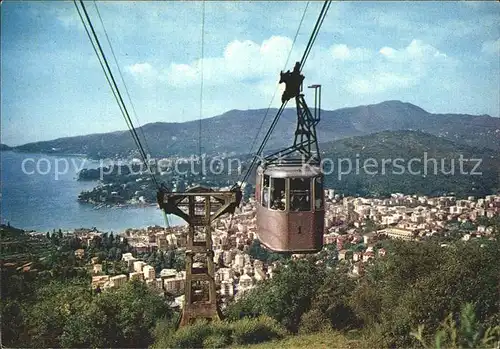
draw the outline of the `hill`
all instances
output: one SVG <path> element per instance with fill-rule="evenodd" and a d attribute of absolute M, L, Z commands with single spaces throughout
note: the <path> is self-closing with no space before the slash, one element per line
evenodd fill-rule
<path fill-rule="evenodd" d="M 11 147 L 5 144 L 1 143 L 0 144 L 0 151 L 7 151 L 12 149 Z"/>
<path fill-rule="evenodd" d="M 486 148 L 474 147 L 418 131 L 385 131 L 361 137 L 352 137 L 321 144 L 322 156 L 327 174 L 326 181 L 328 186 L 350 195 L 379 195 L 384 196 L 396 192 L 437 196 L 452 192 L 459 196 L 473 195 L 480 196 L 496 192 L 500 189 L 500 159 L 498 152 Z M 462 170 L 459 164 L 462 158 Z M 352 168 L 348 174 L 350 164 Z"/>
<path fill-rule="evenodd" d="M 498 192 L 500 188 L 500 160 L 498 152 L 485 148 L 473 147 L 455 142 L 444 138 L 417 131 L 384 131 L 370 135 L 351 137 L 321 144 L 326 186 L 346 195 L 377 196 L 388 196 L 393 193 L 415 194 L 437 196 L 453 193 L 460 197 L 469 196 L 483 196 Z M 140 191 L 147 202 L 154 202 L 156 190 L 153 182 L 149 182 L 143 189 L 143 183 L 136 181 L 138 175 L 125 176 L 126 170 L 114 172 L 103 178 L 105 183 L 109 183 L 111 187 L 100 186 L 89 192 L 81 193 L 80 200 L 87 202 L 105 202 L 109 204 L 133 201 L 136 191 Z M 201 184 L 210 187 L 219 187 L 233 184 L 242 177 L 235 174 L 229 176 L 227 170 L 219 174 L 207 172 Z M 181 187 L 187 186 L 193 181 L 192 177 L 179 175 L 172 171 L 159 176 L 159 182 L 176 183 Z M 96 170 L 85 170 L 80 173 L 80 179 L 98 179 L 100 171 Z M 249 156 L 241 156 L 244 170 L 249 163 Z M 190 172 L 189 165 L 181 165 L 178 170 Z M 254 184 L 255 168 L 254 173 L 249 176 L 250 183 Z M 116 190 L 118 197 L 108 194 Z M 121 184 L 127 184 L 126 190 Z"/>
<path fill-rule="evenodd" d="M 486 115 L 480 116 L 456 114 L 432 114 L 415 105 L 398 101 L 388 101 L 377 104 L 321 112 L 322 120 L 318 129 L 319 142 L 326 142 L 353 136 L 360 136 L 387 130 L 418 130 L 469 145 L 500 150 L 500 118 L 491 117 Z M 245 154 L 251 151 L 250 146 L 253 142 L 266 111 L 266 109 L 244 110 L 231 110 L 221 115 L 201 120 L 203 133 L 201 138 L 202 152 L 209 154 Z M 14 148 L 19 151 L 70 154 L 84 154 L 93 158 L 116 157 L 126 157 L 135 154 L 136 149 L 128 130 L 116 132 L 64 138 L 49 141 L 30 143 Z M 198 153 L 198 135 L 200 122 L 196 120 L 182 123 L 168 123 L 160 122 L 147 124 L 138 130 L 139 138 L 145 136 L 151 155 L 155 157 L 162 156 L 179 155 L 184 156 Z M 289 145 L 293 137 L 296 121 L 296 109 L 290 108 L 285 110 L 267 146 L 270 150 Z M 263 125 L 260 139 L 271 123 L 277 110 L 271 109 Z"/>

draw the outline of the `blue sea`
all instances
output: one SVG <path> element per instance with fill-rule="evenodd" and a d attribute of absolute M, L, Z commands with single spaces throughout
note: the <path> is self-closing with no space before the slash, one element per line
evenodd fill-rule
<path fill-rule="evenodd" d="M 127 228 L 139 228 L 155 225 L 165 226 L 165 221 L 162 212 L 155 206 L 142 207 L 106 208 L 97 209 L 92 205 L 77 202 L 78 195 L 81 191 L 92 189 L 98 182 L 82 182 L 76 180 L 78 170 L 84 165 L 88 168 L 95 168 L 99 166 L 98 161 L 90 161 L 80 157 L 60 157 L 37 154 L 20 153 L 9 151 L 0 151 L 1 163 L 0 173 L 1 181 L 0 214 L 1 222 L 19 228 L 43 232 L 55 229 L 70 230 L 83 227 L 88 228 L 95 227 L 100 230 L 105 231 L 121 232 Z M 183 220 L 175 216 L 169 216 L 170 225 L 184 224 Z"/>

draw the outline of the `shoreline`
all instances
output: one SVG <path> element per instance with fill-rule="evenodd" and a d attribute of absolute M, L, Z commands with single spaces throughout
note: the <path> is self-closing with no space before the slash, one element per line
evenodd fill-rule
<path fill-rule="evenodd" d="M 124 234 L 128 229 L 137 230 L 147 230 L 148 228 L 157 226 L 159 225 L 150 225 L 139 227 L 128 227 L 119 231 L 111 230 L 105 230 L 99 229 L 95 227 L 81 227 L 69 229 L 55 228 L 51 230 L 46 231 L 42 231 L 34 229 L 29 229 L 16 226 L 9 225 L 8 223 L 1 223 L 0 226 L 1 229 L 10 229 L 21 230 L 30 235 L 35 236 L 46 236 L 47 232 L 51 233 L 57 233 L 61 229 L 61 233 L 65 235 L 70 234 L 75 234 L 94 233 L 98 234 L 111 233 L 116 236 L 120 236 Z M 183 224 L 177 224 L 169 225 L 168 229 L 169 228 L 179 228 L 184 226 L 188 223 Z"/>
<path fill-rule="evenodd" d="M 77 200 L 81 204 L 88 205 L 92 206 L 92 209 L 97 210 L 105 208 L 115 209 L 118 208 L 122 209 L 129 208 L 140 208 L 155 207 L 159 209 L 158 205 L 155 203 L 140 203 L 135 204 L 131 203 L 120 204 L 100 203 L 101 204 L 96 203 L 92 203 L 87 201 L 83 201 Z"/>
<path fill-rule="evenodd" d="M 93 161 L 98 162 L 98 161 L 110 159 L 114 161 L 125 161 L 127 160 L 126 156 L 125 158 L 96 157 L 92 157 L 85 153 L 69 153 L 59 152 L 55 151 L 49 152 L 30 150 L 21 150 L 14 147 L 8 149 L 0 150 L 2 152 L 11 152 L 19 154 L 24 154 L 43 155 L 57 157 L 62 158 L 67 157 L 71 157 L 82 158 L 89 161 Z"/>

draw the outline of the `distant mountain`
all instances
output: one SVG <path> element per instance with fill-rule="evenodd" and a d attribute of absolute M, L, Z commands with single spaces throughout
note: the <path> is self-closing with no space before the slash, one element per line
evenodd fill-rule
<path fill-rule="evenodd" d="M 321 143 L 352 136 L 360 136 L 387 130 L 418 130 L 469 145 L 500 150 L 500 119 L 486 115 L 480 116 L 456 114 L 432 114 L 417 106 L 399 101 L 387 101 L 378 104 L 339 109 L 332 111 L 321 111 L 321 122 L 318 128 L 318 136 Z M 203 152 L 209 154 L 233 153 L 242 154 L 255 151 L 278 110 L 271 109 L 262 125 L 262 129 L 253 149 L 251 148 L 266 111 L 264 108 L 256 110 L 231 110 L 221 115 L 201 120 L 201 144 Z M 136 149 L 129 131 L 116 132 L 63 138 L 49 141 L 30 143 L 14 148 L 19 151 L 72 154 L 85 154 L 93 158 L 112 157 L 123 157 L 137 154 Z M 166 123 L 160 122 L 147 124 L 137 130 L 141 141 L 145 135 L 151 156 L 188 155 L 198 153 L 199 132 L 200 120 L 180 123 Z M 268 149 L 274 149 L 289 145 L 294 137 L 296 114 L 294 107 L 284 111 L 267 145 Z"/>
<path fill-rule="evenodd" d="M 12 148 L 5 144 L 0 143 L 0 151 L 5 151 L 12 150 Z"/>

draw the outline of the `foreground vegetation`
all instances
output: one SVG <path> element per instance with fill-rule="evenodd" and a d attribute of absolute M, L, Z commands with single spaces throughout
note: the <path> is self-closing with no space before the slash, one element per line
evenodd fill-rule
<path fill-rule="evenodd" d="M 153 330 L 158 321 L 172 319 L 173 313 L 164 297 L 153 292 L 142 282 L 131 282 L 115 290 L 99 293 L 92 291 L 90 275 L 87 268 L 88 261 L 95 256 L 111 265 L 121 258 L 122 252 L 127 252 L 130 248 L 127 243 L 106 235 L 101 239 L 95 239 L 90 246 L 82 246 L 77 238 L 65 236 L 60 232 L 43 236 L 31 236 L 20 230 L 1 226 L 2 242 L 9 241 L 6 247 L 2 246 L 1 293 L 1 321 L 2 345 L 6 347 L 83 347 L 146 347 L 154 341 Z M 85 256 L 77 259 L 74 250 L 85 247 Z"/>
<path fill-rule="evenodd" d="M 397 347 L 454 348 L 498 347 L 500 338 L 500 300 L 498 296 L 500 281 L 500 245 L 497 225 L 496 238 L 448 242 L 445 248 L 435 241 L 412 242 L 383 241 L 383 246 L 388 252 L 386 256 L 377 258 L 366 266 L 364 275 L 355 277 L 349 274 L 347 264 L 330 259 L 335 250 L 327 249 L 321 253 L 297 260 L 263 254 L 254 245 L 255 255 L 281 263 L 272 279 L 264 281 L 225 309 L 226 321 L 200 324 L 174 331 L 179 315 L 172 311 L 167 300 L 139 282 L 130 282 L 116 290 L 97 293 L 92 291 L 86 266 L 87 258 L 97 255 L 106 260 L 119 259 L 122 249 L 128 250 L 127 244 L 108 238 L 85 247 L 85 256 L 81 259 L 75 258 L 74 247 L 81 247 L 75 239 L 55 234 L 31 238 L 22 232 L 2 227 L 2 238 L 10 241 L 9 250 L 2 253 L 2 345 L 10 347 L 151 347 L 156 348 L 231 347 L 262 343 L 262 348 L 302 347 L 383 348 Z M 11 260 L 17 260 L 17 264 L 30 263 L 29 267 L 13 268 Z M 24 250 L 15 244 L 16 240 L 30 242 Z"/>
<path fill-rule="evenodd" d="M 389 254 L 368 264 L 363 276 L 355 277 L 349 274 L 347 265 L 342 262 L 331 265 L 323 263 L 326 254 L 322 253 L 299 260 L 280 258 L 281 267 L 277 269 L 274 278 L 263 282 L 239 300 L 232 303 L 225 311 L 226 321 L 215 325 L 202 323 L 173 334 L 165 331 L 156 339 L 155 347 L 231 347 L 243 341 L 236 341 L 232 329 L 242 321 L 247 322 L 254 318 L 253 326 L 244 327 L 248 333 L 246 343 L 264 342 L 254 348 L 289 348 L 312 347 L 337 348 L 383 348 L 398 347 L 437 348 L 498 348 L 500 343 L 500 300 L 498 293 L 500 282 L 498 224 L 496 237 L 465 242 L 460 240 L 450 241 L 444 248 L 435 240 L 419 242 L 387 241 L 382 242 Z M 265 333 L 276 333 L 271 336 L 262 336 L 254 329 L 258 323 Z M 269 255 L 261 254 L 267 260 Z"/>
<path fill-rule="evenodd" d="M 355 349 L 370 348 L 368 344 L 358 339 L 350 339 L 343 334 L 339 332 L 328 330 L 324 331 L 311 334 L 302 335 L 288 336 L 281 340 L 271 341 L 253 345 L 246 345 L 235 347 L 236 348 L 259 349 L 292 349 L 307 348 L 330 349 Z"/>

